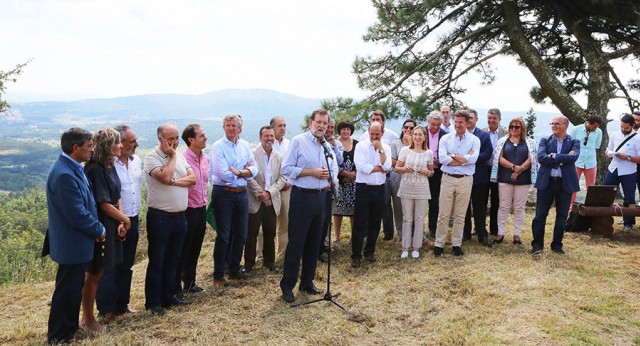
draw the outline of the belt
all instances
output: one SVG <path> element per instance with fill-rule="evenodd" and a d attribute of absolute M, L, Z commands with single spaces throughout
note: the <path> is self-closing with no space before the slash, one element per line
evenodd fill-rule
<path fill-rule="evenodd" d="M 185 215 L 185 213 L 184 211 L 178 212 L 170 212 L 161 210 L 154 208 L 149 207 L 147 211 L 151 212 L 167 216 L 176 217 L 181 217 Z"/>
<path fill-rule="evenodd" d="M 299 191 L 307 193 L 320 193 L 326 191 L 325 189 L 308 189 L 299 187 L 294 185 L 292 188 Z"/>
<path fill-rule="evenodd" d="M 466 175 L 461 174 L 457 174 L 443 173 L 446 175 L 450 176 L 454 178 L 462 178 L 466 176 Z"/>
<path fill-rule="evenodd" d="M 245 191 L 246 188 L 244 187 L 229 187 L 225 186 L 215 185 L 214 187 L 218 189 L 222 189 L 222 190 L 230 192 L 239 193 Z"/>
<path fill-rule="evenodd" d="M 562 180 L 562 177 L 549 176 L 551 177 L 549 178 L 555 181 L 559 181 Z"/>
<path fill-rule="evenodd" d="M 383 187 L 386 185 L 384 183 L 379 185 L 372 185 L 364 183 L 356 183 L 356 186 L 359 187 L 368 187 L 372 188 Z"/>

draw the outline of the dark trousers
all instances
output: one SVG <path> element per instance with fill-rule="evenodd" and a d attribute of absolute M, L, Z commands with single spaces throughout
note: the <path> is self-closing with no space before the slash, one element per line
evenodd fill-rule
<path fill-rule="evenodd" d="M 212 197 L 214 201 L 214 212 L 217 227 L 216 232 L 216 238 L 214 248 L 214 279 L 223 279 L 225 270 L 228 266 L 229 275 L 236 275 L 240 273 L 240 265 L 244 248 L 246 243 L 248 224 L 248 197 L 246 189 L 241 192 L 226 191 L 222 187 L 214 186 Z"/>
<path fill-rule="evenodd" d="M 604 184 L 607 185 L 613 185 L 617 186 L 620 184 L 622 187 L 625 207 L 631 204 L 635 204 L 635 191 L 637 179 L 637 173 L 634 173 L 626 175 L 618 175 L 618 170 L 616 169 L 613 173 L 608 170 L 606 172 Z M 623 220 L 624 226 L 631 226 L 635 224 L 635 216 L 630 216 L 628 217 L 624 217 Z"/>
<path fill-rule="evenodd" d="M 289 238 L 284 258 L 283 276 L 280 282 L 280 286 L 283 292 L 291 291 L 297 282 L 301 259 L 302 261 L 302 270 L 300 276 L 300 285 L 303 287 L 311 284 L 315 275 L 321 239 L 320 240 L 322 223 L 325 214 L 326 198 L 326 191 L 318 192 L 306 192 L 299 189 L 294 186 L 291 192 L 289 213 L 288 234 Z"/>
<path fill-rule="evenodd" d="M 55 286 L 51 302 L 47 337 L 49 343 L 70 342 L 79 326 L 79 314 L 81 305 L 82 293 L 82 288 L 84 284 L 85 274 L 87 263 L 82 264 L 58 265 Z"/>
<path fill-rule="evenodd" d="M 562 179 L 551 179 L 547 189 L 538 189 L 537 193 L 536 210 L 536 214 L 532 222 L 532 227 L 533 239 L 531 244 L 534 251 L 544 249 L 545 224 L 550 208 L 555 200 L 556 217 L 553 234 L 553 239 L 551 245 L 551 249 L 562 249 L 563 246 L 562 241 L 572 194 L 565 191 L 562 185 Z"/>
<path fill-rule="evenodd" d="M 498 235 L 498 219 L 497 215 L 499 207 L 499 186 L 497 182 L 490 182 L 489 185 L 490 203 L 491 201 L 490 214 L 490 218 L 489 229 L 491 235 Z M 488 197 L 487 200 L 488 203 Z"/>
<path fill-rule="evenodd" d="M 364 255 L 369 256 L 374 254 L 377 240 L 380 230 L 379 226 L 384 207 L 384 202 L 386 198 L 384 185 L 373 186 L 360 183 L 356 183 L 356 189 L 354 222 L 351 241 L 352 247 L 352 259 L 361 258 L 363 253 L 363 246 L 365 235 L 368 241 L 364 247 Z"/>
<path fill-rule="evenodd" d="M 115 279 L 117 292 L 116 307 L 116 311 L 121 312 L 126 310 L 130 301 L 130 296 L 132 277 L 133 272 L 132 268 L 135 262 L 136 256 L 136 252 L 139 239 L 139 216 L 137 215 L 129 218 L 131 222 L 131 227 L 127 233 L 126 238 L 122 243 L 123 251 L 123 263 L 116 265 L 116 277 Z"/>
<path fill-rule="evenodd" d="M 251 268 L 255 267 L 257 237 L 261 225 L 263 232 L 263 252 L 264 266 L 267 267 L 275 263 L 275 240 L 277 220 L 277 216 L 273 205 L 268 207 L 262 202 L 257 212 L 253 214 L 249 214 L 248 225 L 248 232 L 244 252 L 244 267 Z"/>
<path fill-rule="evenodd" d="M 473 207 L 473 222 L 479 241 L 481 241 L 487 237 L 486 223 L 487 213 L 487 197 L 489 186 L 488 182 L 485 184 L 479 184 L 473 185 L 471 193 L 470 200 L 465 219 L 465 223 L 463 231 L 463 239 L 470 239 L 472 226 L 471 217 L 471 210 Z"/>
<path fill-rule="evenodd" d="M 321 255 L 329 249 L 330 249 L 330 243 L 328 247 L 325 244 L 325 240 L 332 226 L 332 207 L 333 195 L 329 190 L 326 194 L 325 214 L 323 218 L 319 255 Z"/>
<path fill-rule="evenodd" d="M 177 292 L 175 283 L 177 270 L 186 233 L 186 218 L 183 216 L 172 216 L 149 210 L 147 214 L 147 225 L 148 255 L 149 261 L 146 274 L 145 287 L 145 307 L 149 309 L 157 306 L 169 304 Z"/>
<path fill-rule="evenodd" d="M 181 290 L 180 282 L 182 281 L 184 289 L 196 286 L 196 274 L 198 261 L 200 254 L 202 245 L 206 230 L 206 205 L 198 208 L 187 208 L 185 212 L 186 222 L 187 226 L 185 239 L 179 264 L 176 279 L 177 290 Z"/>
<path fill-rule="evenodd" d="M 431 198 L 428 203 L 429 204 L 428 219 L 428 225 L 429 233 L 431 237 L 435 237 L 437 226 L 438 217 L 439 209 L 439 204 L 440 188 L 443 172 L 439 169 L 435 169 L 434 175 L 429 178 L 429 183 Z"/>
<path fill-rule="evenodd" d="M 391 195 L 392 197 L 392 189 L 391 184 L 389 178 L 388 180 L 389 175 L 387 173 L 387 179 L 384 185 L 385 189 L 384 204 L 382 219 L 383 233 L 386 239 L 393 238 L 394 234 L 394 218 L 392 202 Z"/>

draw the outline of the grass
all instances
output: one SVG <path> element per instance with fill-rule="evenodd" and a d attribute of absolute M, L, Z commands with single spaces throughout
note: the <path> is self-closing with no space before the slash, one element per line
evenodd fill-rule
<path fill-rule="evenodd" d="M 424 248 L 420 260 L 399 260 L 401 250 L 396 243 L 379 240 L 377 251 L 378 262 L 355 269 L 350 267 L 350 242 L 344 238 L 334 249 L 332 273 L 332 291 L 342 293 L 336 300 L 347 308 L 347 313 L 327 302 L 292 309 L 280 299 L 279 276 L 259 268 L 248 282 L 224 288 L 215 288 L 210 277 L 212 270 L 212 232 L 208 232 L 198 270 L 199 282 L 207 291 L 192 298 L 195 304 L 169 311 L 164 317 L 153 316 L 145 312 L 125 316 L 112 325 L 109 333 L 102 335 L 77 334 L 78 343 L 86 345 L 121 344 L 165 345 L 170 344 L 280 344 L 343 345 L 360 344 L 525 345 L 640 344 L 640 255 L 638 251 L 640 232 L 623 235 L 619 224 L 611 239 L 589 234 L 569 233 L 564 237 L 566 256 L 552 254 L 548 249 L 553 221 L 553 212 L 547 223 L 547 249 L 542 257 L 535 261 L 529 253 L 530 245 L 516 246 L 507 241 L 490 249 L 482 247 L 475 241 L 464 242 L 465 257 L 456 259 L 447 247 L 444 257 L 436 259 Z M 53 282 L 0 287 L 0 343 L 37 345 L 44 343 Z M 134 268 L 132 307 L 142 310 L 144 303 L 144 276 L 147 260 L 141 259 Z M 531 240 L 530 224 L 533 211 L 529 211 L 522 237 L 525 245 Z M 316 284 L 323 289 L 326 283 L 326 265 L 319 265 Z M 295 291 L 297 301 L 313 298 Z"/>

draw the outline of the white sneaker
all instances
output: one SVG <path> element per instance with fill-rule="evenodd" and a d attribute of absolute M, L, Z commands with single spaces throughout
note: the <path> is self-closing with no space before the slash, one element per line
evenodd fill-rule
<path fill-rule="evenodd" d="M 416 259 L 419 258 L 420 255 L 418 251 L 412 251 L 412 255 L 411 253 L 412 258 Z"/>
<path fill-rule="evenodd" d="M 404 259 L 408 258 L 408 251 L 404 251 L 401 253 L 401 257 L 399 258 Z"/>

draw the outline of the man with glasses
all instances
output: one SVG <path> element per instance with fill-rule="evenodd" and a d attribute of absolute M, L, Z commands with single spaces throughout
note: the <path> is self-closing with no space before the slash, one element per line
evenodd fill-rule
<path fill-rule="evenodd" d="M 621 119 L 620 124 L 621 132 L 611 134 L 606 152 L 607 156 L 612 158 L 605 176 L 605 185 L 622 185 L 624 200 L 624 206 L 635 205 L 635 195 L 637 168 L 636 164 L 640 163 L 640 142 L 638 139 L 637 133 L 632 130 L 635 122 L 632 115 L 626 114 Z M 624 232 L 631 232 L 636 219 L 632 216 L 623 218 L 624 228 Z"/>
<path fill-rule="evenodd" d="M 589 117 L 585 123 L 574 127 L 571 133 L 572 137 L 579 140 L 581 144 L 580 154 L 575 164 L 578 180 L 580 180 L 582 174 L 584 174 L 587 188 L 595 184 L 597 169 L 596 150 L 600 148 L 602 140 L 602 130 L 599 128 L 602 122 L 601 117 L 593 115 Z M 576 193 L 573 193 L 569 210 L 571 211 L 576 198 Z"/>
<path fill-rule="evenodd" d="M 532 243 L 532 254 L 537 255 L 542 253 L 544 246 L 545 223 L 550 209 L 555 200 L 556 214 L 551 250 L 558 254 L 564 254 L 562 240 L 572 194 L 580 190 L 575 167 L 575 163 L 580 154 L 580 141 L 567 134 L 569 122 L 567 117 L 561 115 L 553 118 L 551 125 L 553 135 L 541 139 L 538 148 L 538 157 L 540 165 L 535 186 L 537 190 L 536 214 L 532 222 L 533 239 Z"/>

